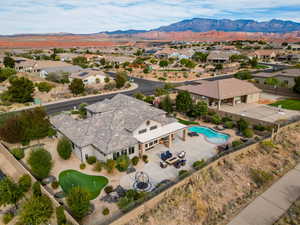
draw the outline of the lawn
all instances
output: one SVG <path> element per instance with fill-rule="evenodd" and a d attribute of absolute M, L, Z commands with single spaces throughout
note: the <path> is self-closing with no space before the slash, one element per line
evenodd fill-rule
<path fill-rule="evenodd" d="M 270 105 L 274 106 L 278 107 L 277 106 L 281 105 L 283 107 L 281 108 L 292 110 L 300 110 L 300 100 L 288 99 L 286 100 L 280 100 L 274 103 L 270 104 Z"/>
<path fill-rule="evenodd" d="M 75 170 L 65 170 L 59 174 L 59 181 L 60 185 L 65 193 L 69 193 L 68 192 L 72 187 L 79 186 L 83 188 L 87 191 L 90 192 L 91 196 L 90 199 L 92 200 L 96 198 L 100 193 L 103 188 L 108 184 L 108 180 L 106 177 L 100 176 L 96 176 L 84 174 Z"/>

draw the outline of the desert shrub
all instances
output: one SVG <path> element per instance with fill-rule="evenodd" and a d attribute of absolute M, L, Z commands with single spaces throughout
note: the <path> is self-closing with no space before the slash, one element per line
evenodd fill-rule
<path fill-rule="evenodd" d="M 73 187 L 68 193 L 66 201 L 67 201 L 67 204 L 75 218 L 79 220 L 80 220 L 85 216 L 86 216 L 89 210 L 90 206 L 90 193 L 84 189 L 78 186 L 77 187 Z"/>
<path fill-rule="evenodd" d="M 19 178 L 18 183 L 19 187 L 22 192 L 26 192 L 30 190 L 31 186 L 31 181 L 32 183 L 31 177 L 27 174 L 25 174 Z"/>
<path fill-rule="evenodd" d="M 126 191 L 125 196 L 120 198 L 117 204 L 120 209 L 124 209 L 133 202 L 144 198 L 146 194 L 145 192 L 140 192 L 136 190 L 131 190 L 133 189 Z"/>
<path fill-rule="evenodd" d="M 232 142 L 232 147 L 237 147 L 242 145 L 243 143 L 243 142 L 239 140 L 236 140 Z"/>
<path fill-rule="evenodd" d="M 249 123 L 243 119 L 240 119 L 237 123 L 237 124 L 239 131 L 242 131 L 248 128 L 249 127 Z"/>
<path fill-rule="evenodd" d="M 148 161 L 148 155 L 143 155 L 142 158 L 145 163 L 148 163 L 149 159 Z"/>
<path fill-rule="evenodd" d="M 39 148 L 31 151 L 28 160 L 28 164 L 29 164 L 32 171 L 32 172 L 37 179 L 43 179 L 49 176 L 49 174 L 52 168 L 52 158 L 50 153 L 44 149 L 43 148 Z"/>
<path fill-rule="evenodd" d="M 20 148 L 15 148 L 11 150 L 11 152 L 17 160 L 20 160 L 24 158 L 25 154 L 24 155 L 24 150 Z"/>
<path fill-rule="evenodd" d="M 106 216 L 104 215 L 109 215 L 110 211 L 108 208 L 104 208 L 102 212 L 103 215 Z"/>
<path fill-rule="evenodd" d="M 116 166 L 116 161 L 111 159 L 108 159 L 106 162 L 105 167 L 106 165 L 106 169 L 108 173 L 113 173 Z"/>
<path fill-rule="evenodd" d="M 15 216 L 11 213 L 5 213 L 3 216 L 2 220 L 4 224 L 8 224 L 13 218 Z"/>
<path fill-rule="evenodd" d="M 51 184 L 51 185 L 53 189 L 57 189 L 59 186 L 59 182 L 57 181 L 53 181 Z"/>
<path fill-rule="evenodd" d="M 85 163 L 81 163 L 80 165 L 80 169 L 83 170 L 86 168 L 86 164 Z"/>
<path fill-rule="evenodd" d="M 255 130 L 261 131 L 265 131 L 266 129 L 266 127 L 262 125 L 258 124 L 260 125 L 254 125 L 253 128 Z"/>
<path fill-rule="evenodd" d="M 222 121 L 220 116 L 216 114 L 217 115 L 213 115 L 211 118 L 211 122 L 215 124 L 220 124 L 221 122 Z"/>
<path fill-rule="evenodd" d="M 70 158 L 72 151 L 72 146 L 71 142 L 66 138 L 64 137 L 60 139 L 57 145 L 57 151 L 59 155 L 61 158 L 66 160 Z"/>
<path fill-rule="evenodd" d="M 126 155 L 122 155 L 118 157 L 116 161 L 116 168 L 121 172 L 123 172 L 127 170 L 129 166 L 131 161 L 130 160 L 128 156 Z"/>
<path fill-rule="evenodd" d="M 99 161 L 97 161 L 94 166 L 93 170 L 99 172 L 101 172 L 102 168 L 102 163 Z"/>
<path fill-rule="evenodd" d="M 37 197 L 42 195 L 41 188 L 41 186 L 39 182 L 35 182 L 32 187 L 32 189 L 33 195 Z"/>
<path fill-rule="evenodd" d="M 137 165 L 139 161 L 139 157 L 135 156 L 136 157 L 133 157 L 131 161 L 134 166 L 136 166 Z"/>
<path fill-rule="evenodd" d="M 64 225 L 68 222 L 67 221 L 66 217 L 64 213 L 64 209 L 63 206 L 60 206 L 56 208 L 56 213 L 57 225 Z"/>
<path fill-rule="evenodd" d="M 234 122 L 232 121 L 227 121 L 224 123 L 224 127 L 230 129 L 232 129 L 234 126 Z"/>
<path fill-rule="evenodd" d="M 267 172 L 260 169 L 250 169 L 250 174 L 251 178 L 255 184 L 259 187 L 260 187 L 266 184 L 272 180 L 273 179 L 273 175 L 272 174 Z"/>
<path fill-rule="evenodd" d="M 36 85 L 39 91 L 42 92 L 46 92 L 48 93 L 54 86 L 51 84 L 47 82 L 39 82 L 41 83 L 37 83 Z"/>
<path fill-rule="evenodd" d="M 270 140 L 268 141 L 262 141 L 260 144 L 260 145 L 264 150 L 269 151 L 273 149 L 274 148 L 276 148 L 276 145 Z"/>
<path fill-rule="evenodd" d="M 242 131 L 242 132 L 245 137 L 249 138 L 253 137 L 254 133 L 252 129 L 248 128 L 247 128 Z"/>
<path fill-rule="evenodd" d="M 186 170 L 181 170 L 178 172 L 178 176 L 181 177 L 185 177 L 189 175 L 189 172 Z"/>
<path fill-rule="evenodd" d="M 88 164 L 91 164 L 89 165 L 96 163 L 97 160 L 95 156 L 89 156 L 86 160 Z"/>
<path fill-rule="evenodd" d="M 106 194 L 108 194 L 112 192 L 113 192 L 113 187 L 110 185 L 109 185 L 105 187 L 104 190 Z"/>
<path fill-rule="evenodd" d="M 205 160 L 201 159 L 203 160 L 197 161 L 195 161 L 192 166 L 193 166 L 194 169 L 199 169 L 203 168 L 206 164 Z"/>

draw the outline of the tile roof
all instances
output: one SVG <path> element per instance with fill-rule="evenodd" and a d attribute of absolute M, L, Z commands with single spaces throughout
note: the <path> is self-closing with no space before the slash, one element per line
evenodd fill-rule
<path fill-rule="evenodd" d="M 263 78 L 276 77 L 280 76 L 287 77 L 299 77 L 300 75 L 300 69 L 287 69 L 285 70 L 284 70 L 273 73 L 260 72 L 260 73 L 253 74 L 253 77 L 259 77 Z"/>

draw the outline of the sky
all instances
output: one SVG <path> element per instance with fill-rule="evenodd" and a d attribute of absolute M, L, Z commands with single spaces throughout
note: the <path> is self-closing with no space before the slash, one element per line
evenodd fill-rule
<path fill-rule="evenodd" d="M 185 19 L 197 18 L 230 19 L 251 19 L 262 21 L 273 19 L 293 20 L 300 23 L 300 0 L 194 0 L 0 0 L 0 35 L 28 33 L 55 33 L 59 32 L 82 33 L 96 33 L 102 31 L 108 31 L 134 29 L 153 29 Z"/>

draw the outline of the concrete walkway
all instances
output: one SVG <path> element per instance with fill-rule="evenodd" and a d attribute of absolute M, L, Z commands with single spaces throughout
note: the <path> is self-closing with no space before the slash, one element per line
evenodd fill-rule
<path fill-rule="evenodd" d="M 300 196 L 300 163 L 294 169 L 290 171 L 269 188 L 268 190 L 258 197 L 232 220 L 228 225 L 271 225 L 278 220 L 283 213 L 291 206 L 293 202 L 297 200 Z"/>

